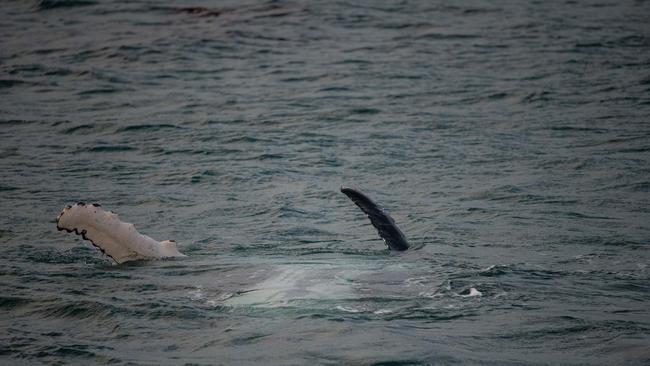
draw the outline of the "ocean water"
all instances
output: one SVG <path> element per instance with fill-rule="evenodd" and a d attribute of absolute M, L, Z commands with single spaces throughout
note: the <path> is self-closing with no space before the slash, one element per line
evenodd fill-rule
<path fill-rule="evenodd" d="M 313 364 L 394 365 L 649 365 L 650 355 L 650 1 L 149 1 L 42 0 L 0 2 L 0 330 L 0 365 L 112 364 L 117 365 Z M 116 265 L 80 237 L 56 231 L 55 217 L 66 204 L 97 201 L 156 240 L 175 239 L 187 258 Z M 338 190 L 341 185 L 356 186 L 385 206 L 414 246 L 408 252 L 390 253 L 362 213 Z"/>

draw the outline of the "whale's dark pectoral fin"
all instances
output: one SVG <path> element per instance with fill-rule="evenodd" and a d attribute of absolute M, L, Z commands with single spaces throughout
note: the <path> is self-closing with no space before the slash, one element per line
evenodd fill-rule
<path fill-rule="evenodd" d="M 386 212 L 367 196 L 361 192 L 352 188 L 345 187 L 341 187 L 341 192 L 348 196 L 368 217 L 373 225 L 378 231 L 379 235 L 385 242 L 391 250 L 404 251 L 410 247 L 404 235 L 387 212 Z"/>

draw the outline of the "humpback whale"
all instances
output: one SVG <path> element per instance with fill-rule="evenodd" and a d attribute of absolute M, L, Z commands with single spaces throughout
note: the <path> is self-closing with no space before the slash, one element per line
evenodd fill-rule
<path fill-rule="evenodd" d="M 119 264 L 124 262 L 149 258 L 183 257 L 184 255 L 178 251 L 175 241 L 169 240 L 159 242 L 148 236 L 140 234 L 131 223 L 122 222 L 116 213 L 103 210 L 99 204 L 87 204 L 80 202 L 70 206 L 66 206 L 57 217 L 57 230 L 62 231 L 73 232 L 87 240 Z"/>
<path fill-rule="evenodd" d="M 129 261 L 151 258 L 185 257 L 178 251 L 175 241 L 167 240 L 159 242 L 148 236 L 139 233 L 132 224 L 121 221 L 117 214 L 103 210 L 99 204 L 87 204 L 80 202 L 73 205 L 66 206 L 57 217 L 57 230 L 62 231 L 73 232 L 88 240 L 102 252 L 119 264 Z M 361 191 L 346 187 L 341 187 L 341 192 L 351 199 L 368 217 L 371 223 L 378 231 L 379 235 L 390 249 L 396 251 L 404 251 L 410 247 L 407 240 L 390 215 Z"/>
<path fill-rule="evenodd" d="M 368 217 L 373 225 L 378 231 L 379 236 L 382 238 L 390 250 L 403 251 L 409 249 L 409 244 L 404 235 L 392 218 L 387 212 L 374 202 L 366 195 L 360 191 L 349 187 L 341 187 L 341 191 L 357 205 Z"/>

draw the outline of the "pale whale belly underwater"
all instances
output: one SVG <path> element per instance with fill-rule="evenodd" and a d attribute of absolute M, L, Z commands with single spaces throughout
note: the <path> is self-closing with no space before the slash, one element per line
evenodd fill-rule
<path fill-rule="evenodd" d="M 249 309 L 272 309 L 276 308 L 295 309 L 329 309 L 339 312 L 388 313 L 400 308 L 405 300 L 417 298 L 429 299 L 447 295 L 459 299 L 472 296 L 481 296 L 475 289 L 469 288 L 458 294 L 452 292 L 444 275 L 432 276 L 430 267 L 421 262 L 415 263 L 407 259 L 392 256 L 388 256 L 383 260 L 369 261 L 365 258 L 346 260 L 343 264 L 320 263 L 284 263 L 276 265 L 257 265 L 253 271 L 247 266 L 240 266 L 218 276 L 210 283 L 197 284 L 188 294 L 190 298 L 205 307 L 227 307 Z M 379 303 L 374 300 L 379 297 L 385 300 Z"/>

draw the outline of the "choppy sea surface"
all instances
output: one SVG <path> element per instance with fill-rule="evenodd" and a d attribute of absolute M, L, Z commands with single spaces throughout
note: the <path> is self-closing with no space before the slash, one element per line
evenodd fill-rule
<path fill-rule="evenodd" d="M 650 365 L 650 1 L 144 1 L 44 0 L 0 1 L 0 363 L 8 365 L 112 364 L 117 365 L 311 364 L 396 365 Z M 56 231 L 55 217 L 66 204 L 97 201 L 156 240 L 175 239 L 187 258 L 116 265 L 80 237 Z M 339 190 L 340 185 L 358 186 L 393 215 L 414 247 L 407 252 L 390 254 L 365 217 Z"/>

